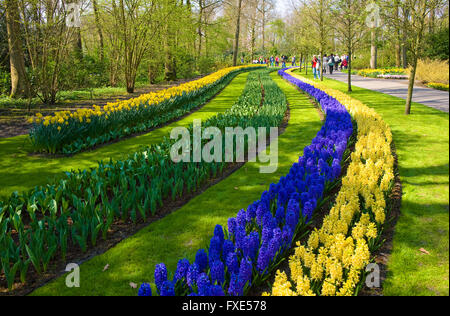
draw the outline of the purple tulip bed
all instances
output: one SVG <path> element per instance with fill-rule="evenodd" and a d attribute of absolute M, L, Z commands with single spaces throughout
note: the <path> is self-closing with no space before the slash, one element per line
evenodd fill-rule
<path fill-rule="evenodd" d="M 271 184 L 269 190 L 262 193 L 261 198 L 237 213 L 237 217 L 228 219 L 228 227 L 216 226 L 208 248 L 198 250 L 194 263 L 186 259 L 181 259 L 174 274 L 169 272 L 163 262 L 156 266 L 154 276 L 156 291 L 147 283 L 142 284 L 139 290 L 139 296 L 244 296 L 252 289 L 256 289 L 264 285 L 286 258 L 295 241 L 309 233 L 308 225 L 319 208 L 327 201 L 327 195 L 338 182 L 344 162 L 350 153 L 348 149 L 354 130 L 354 124 L 350 115 L 342 104 L 322 91 L 287 74 L 284 69 L 279 71 L 279 75 L 316 100 L 326 115 L 325 123 L 310 145 L 305 148 L 303 155 L 291 168 L 288 174 L 280 179 L 278 183 Z"/>

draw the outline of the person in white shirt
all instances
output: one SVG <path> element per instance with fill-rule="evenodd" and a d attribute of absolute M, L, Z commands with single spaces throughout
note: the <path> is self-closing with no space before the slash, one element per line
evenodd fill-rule
<path fill-rule="evenodd" d="M 326 54 L 324 54 L 322 66 L 323 66 L 323 71 L 324 75 L 326 73 L 326 69 L 328 62 L 328 58 Z"/>

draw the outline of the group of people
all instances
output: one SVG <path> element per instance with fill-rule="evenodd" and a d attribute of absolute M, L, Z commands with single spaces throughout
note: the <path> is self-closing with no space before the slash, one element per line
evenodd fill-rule
<path fill-rule="evenodd" d="M 328 57 L 325 53 L 322 59 L 320 56 L 313 56 L 312 65 L 313 72 L 314 76 L 314 79 L 321 79 L 321 68 L 324 74 L 328 71 L 331 75 L 335 71 L 346 69 L 348 68 L 349 56 L 345 55 L 340 56 L 337 54 L 332 54 Z"/>
<path fill-rule="evenodd" d="M 253 61 L 253 64 L 262 64 L 267 65 L 271 67 L 280 67 L 281 64 L 281 68 L 286 68 L 289 58 L 285 55 L 280 56 L 282 57 L 276 56 L 271 56 L 270 58 L 266 58 L 261 56 L 260 58 Z M 297 59 L 294 55 L 291 59 L 292 66 L 296 66 L 297 64 Z M 243 64 L 244 63 L 244 59 L 242 58 L 241 60 Z"/>
<path fill-rule="evenodd" d="M 319 55 L 320 56 L 314 55 L 312 61 L 312 67 L 315 80 L 321 78 L 321 72 L 333 74 L 334 71 L 342 70 L 348 68 L 349 58 L 347 55 L 332 54 L 330 55 L 324 54 L 323 58 Z M 253 60 L 253 64 L 261 64 L 266 65 L 270 67 L 276 67 L 287 68 L 288 58 L 286 55 L 280 56 L 271 56 L 270 58 L 262 57 L 262 56 L 257 59 Z M 291 57 L 291 66 L 293 67 L 297 66 L 297 59 L 295 55 Z M 242 64 L 244 64 L 244 56 L 241 59 Z"/>

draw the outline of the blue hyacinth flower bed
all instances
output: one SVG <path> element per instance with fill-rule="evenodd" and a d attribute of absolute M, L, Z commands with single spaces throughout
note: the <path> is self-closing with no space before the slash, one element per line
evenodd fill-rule
<path fill-rule="evenodd" d="M 174 274 L 169 278 L 168 270 L 163 263 L 156 266 L 154 278 L 158 296 L 245 296 L 251 288 L 263 285 L 283 261 L 296 240 L 308 233 L 308 224 L 312 218 L 316 209 L 320 208 L 330 190 L 340 177 L 342 164 L 349 142 L 354 130 L 351 116 L 342 104 L 322 91 L 287 74 L 284 69 L 279 71 L 279 75 L 315 99 L 326 115 L 325 123 L 310 145 L 305 147 L 303 156 L 292 166 L 288 174 L 280 179 L 278 183 L 271 184 L 269 190 L 262 193 L 261 199 L 248 206 L 246 210 L 240 210 L 235 218 L 230 218 L 226 229 L 219 225 L 215 226 L 214 235 L 207 250 L 203 249 L 198 250 L 195 261 L 191 263 L 188 259 L 181 259 Z M 139 290 L 139 296 L 152 296 L 151 285 L 144 283 Z"/>

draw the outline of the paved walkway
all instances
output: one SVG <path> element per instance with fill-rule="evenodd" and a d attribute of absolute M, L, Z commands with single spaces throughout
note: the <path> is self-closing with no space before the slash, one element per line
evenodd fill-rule
<path fill-rule="evenodd" d="M 352 85 L 359 87 L 376 91 L 398 97 L 406 100 L 408 89 L 408 80 L 398 80 L 382 79 L 366 78 L 361 76 L 353 75 L 352 78 Z M 424 87 L 416 86 L 414 87 L 413 102 L 417 102 L 436 109 L 449 113 L 449 92 L 442 91 Z M 347 82 L 348 75 L 345 73 L 337 72 L 332 75 L 326 74 L 326 77 L 338 80 L 338 81 Z"/>

